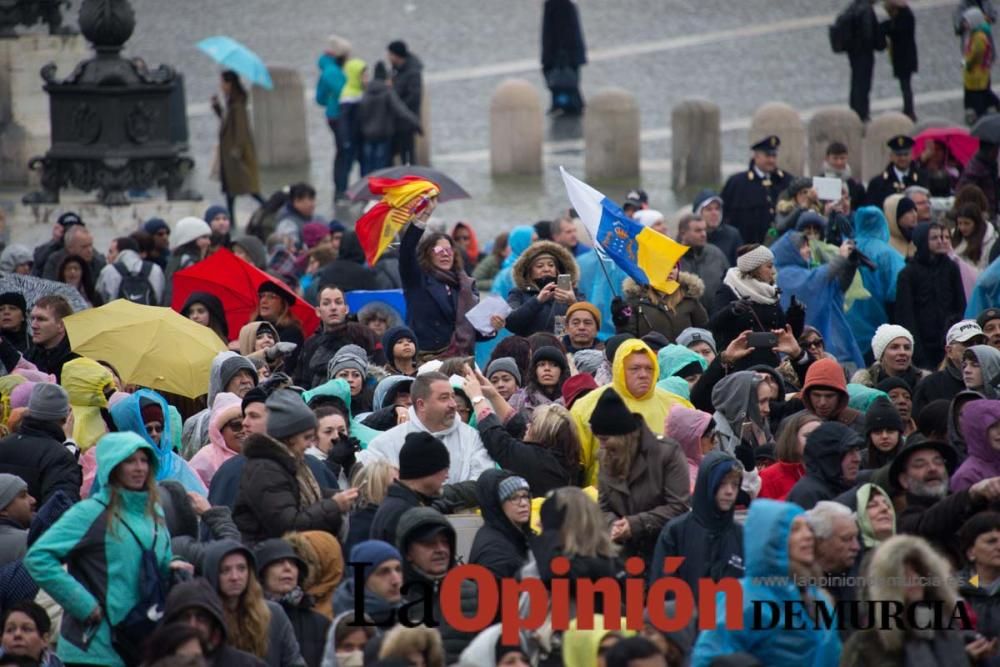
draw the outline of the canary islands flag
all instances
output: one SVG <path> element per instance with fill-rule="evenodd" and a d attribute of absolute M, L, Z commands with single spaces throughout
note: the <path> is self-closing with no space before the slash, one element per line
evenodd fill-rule
<path fill-rule="evenodd" d="M 598 191 L 572 176 L 560 167 L 561 174 L 571 203 L 595 241 L 595 247 L 612 258 L 619 267 L 639 284 L 649 285 L 666 294 L 674 293 L 680 285 L 668 278 L 674 267 L 689 248 L 666 236 L 644 226 L 625 215 L 618 205 Z"/>

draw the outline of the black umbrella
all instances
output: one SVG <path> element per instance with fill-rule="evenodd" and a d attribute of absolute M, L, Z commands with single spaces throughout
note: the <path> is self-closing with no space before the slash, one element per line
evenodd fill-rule
<path fill-rule="evenodd" d="M 368 187 L 368 178 L 373 177 L 399 179 L 408 176 L 414 176 L 428 180 L 436 184 L 440 189 L 439 201 L 443 202 L 458 199 L 472 198 L 461 186 L 450 177 L 442 172 L 433 168 L 415 165 L 401 165 L 378 170 L 370 173 L 365 177 L 351 185 L 346 193 L 351 201 L 381 200 L 381 195 L 373 194 Z"/>
<path fill-rule="evenodd" d="M 1000 113 L 991 113 L 980 118 L 971 128 L 971 134 L 983 141 L 995 144 L 1000 144 Z"/>

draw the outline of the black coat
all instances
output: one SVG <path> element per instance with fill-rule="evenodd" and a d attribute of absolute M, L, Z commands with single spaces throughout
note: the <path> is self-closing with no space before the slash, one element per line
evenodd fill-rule
<path fill-rule="evenodd" d="M 744 574 L 743 555 L 743 527 L 734 521 L 734 508 L 724 513 L 716 506 L 715 495 L 724 476 L 718 475 L 714 481 L 712 471 L 721 466 L 739 470 L 739 464 L 734 457 L 724 452 L 718 450 L 707 453 L 700 464 L 692 500 L 692 511 L 669 521 L 658 536 L 649 574 L 649 585 L 666 575 L 663 568 L 664 557 L 683 556 L 686 560 L 673 575 L 686 581 L 697 600 L 699 578 L 708 578 L 718 581 L 725 577 L 741 578 Z"/>
<path fill-rule="evenodd" d="M 764 304 L 753 302 L 743 302 L 749 304 L 752 313 L 737 306 L 738 296 L 729 286 L 722 284 L 717 291 L 713 303 L 715 310 L 709 322 L 709 328 L 716 340 L 717 350 L 721 352 L 744 331 L 768 331 L 776 329 L 784 329 L 788 323 L 779 301 L 774 304 Z M 756 349 L 736 365 L 736 370 L 744 370 L 754 365 L 765 364 L 774 367 L 779 366 L 779 359 L 770 349 Z"/>
<path fill-rule="evenodd" d="M 775 209 L 779 196 L 791 184 L 792 176 L 779 168 L 768 178 L 759 178 L 751 162 L 748 170 L 731 175 L 727 180 L 721 194 L 724 204 L 724 223 L 731 225 L 740 233 L 745 243 L 763 243 L 768 230 L 775 218 Z"/>
<path fill-rule="evenodd" d="M 927 252 L 925 239 L 920 238 L 921 226 L 914 232 L 914 242 L 917 247 L 917 254 L 908 260 L 906 265 L 898 277 L 895 310 L 895 321 L 914 335 L 914 348 L 913 365 L 924 368 L 934 368 L 944 355 L 945 335 L 949 327 L 963 318 L 966 305 L 966 299 L 959 269 L 955 262 L 944 256 L 931 257 Z"/>
<path fill-rule="evenodd" d="M 431 499 L 411 489 L 398 481 L 395 481 L 389 488 L 385 497 L 379 506 L 371 523 L 371 531 L 368 539 L 380 540 L 395 545 L 397 538 L 397 527 L 400 519 L 407 510 L 417 507 L 429 505 Z"/>
<path fill-rule="evenodd" d="M 734 227 L 728 224 L 722 223 L 716 230 L 708 232 L 707 241 L 722 250 L 731 266 L 735 266 L 736 262 L 736 251 L 743 243 L 743 239 L 739 231 Z"/>
<path fill-rule="evenodd" d="M 528 559 L 531 530 L 526 526 L 518 528 L 505 515 L 499 497 L 499 483 L 512 475 L 500 470 L 484 471 L 477 481 L 476 491 L 484 522 L 477 532 L 473 541 L 468 563 L 484 566 L 499 579 L 515 578 Z M 533 496 L 539 494 L 532 489 Z"/>
<path fill-rule="evenodd" d="M 301 656 L 308 667 L 317 667 L 321 665 L 326 644 L 327 632 L 331 623 L 330 619 L 312 610 L 309 604 L 313 601 L 307 595 L 299 606 L 295 606 L 282 601 L 280 605 L 290 622 L 300 649 Z"/>
<path fill-rule="evenodd" d="M 364 348 L 370 357 L 375 352 L 376 342 L 371 329 L 357 322 L 348 322 L 334 331 L 323 331 L 319 330 L 307 339 L 302 346 L 294 378 L 298 386 L 312 388 L 327 381 L 327 369 L 329 362 L 344 345 L 353 344 Z"/>
<path fill-rule="evenodd" d="M 349 554 L 354 545 L 369 539 L 374 518 L 379 507 L 378 505 L 368 505 L 360 509 L 353 510 L 350 515 L 347 538 L 343 542 L 343 553 Z"/>
<path fill-rule="evenodd" d="M 882 208 L 886 198 L 894 194 L 900 194 L 907 188 L 915 185 L 924 187 L 928 187 L 928 180 L 924 171 L 912 164 L 901 180 L 897 178 L 892 164 L 890 163 L 885 170 L 870 180 L 866 192 L 866 204 Z"/>
<path fill-rule="evenodd" d="M 904 6 L 897 9 L 896 15 L 883 22 L 880 27 L 889 44 L 893 73 L 896 78 L 907 78 L 918 71 L 918 60 L 915 33 L 915 16 L 909 7 Z"/>
<path fill-rule="evenodd" d="M 810 510 L 820 501 L 833 499 L 850 488 L 853 484 L 843 479 L 841 462 L 845 454 L 852 448 L 859 448 L 861 440 L 852 431 L 837 437 L 811 437 L 807 442 L 803 455 L 803 461 L 807 474 L 797 481 L 786 498 L 787 502 L 794 503 L 806 510 Z"/>
<path fill-rule="evenodd" d="M 40 371 L 56 375 L 57 382 L 61 380 L 61 373 L 63 365 L 67 362 L 80 356 L 76 353 L 71 351 L 68 336 L 64 336 L 62 340 L 55 347 L 48 349 L 33 345 L 24 356 L 26 360 L 34 364 Z"/>
<path fill-rule="evenodd" d="M 337 535 L 343 519 L 338 506 L 332 499 L 325 498 L 305 508 L 300 508 L 300 488 L 296 476 L 296 464 L 289 452 L 269 436 L 257 434 L 249 437 L 244 444 L 242 452 L 247 461 L 243 468 L 233 518 L 247 544 L 252 544 L 271 538 L 280 537 L 287 531 L 323 530 Z"/>
<path fill-rule="evenodd" d="M 987 504 L 973 499 L 968 489 L 950 494 L 942 499 L 906 494 L 906 508 L 897 515 L 897 534 L 910 534 L 922 537 L 938 550 L 949 556 L 953 564 L 958 565 L 964 561 L 965 554 L 961 553 L 955 535 L 956 529 L 961 526 L 974 514 L 988 508 Z"/>
<path fill-rule="evenodd" d="M 389 141 L 396 132 L 397 128 L 414 130 L 420 128 L 420 119 L 399 98 L 395 91 L 387 86 L 385 80 L 373 79 L 368 84 L 358 106 L 362 137 L 369 142 Z"/>
<path fill-rule="evenodd" d="M 62 491 L 75 502 L 80 499 L 80 488 L 82 484 L 82 471 L 74 456 L 63 444 L 66 439 L 61 427 L 53 423 L 40 421 L 25 415 L 16 433 L 0 440 L 0 472 L 16 475 L 27 483 L 29 494 L 36 499 L 38 506 L 42 506 L 55 491 Z"/>
<path fill-rule="evenodd" d="M 567 461 L 560 451 L 535 444 L 521 442 L 512 435 L 496 416 L 491 414 L 479 422 L 477 426 L 484 446 L 492 459 L 505 469 L 515 473 L 527 480 L 534 496 L 543 496 L 552 490 L 566 486 L 581 486 L 581 468 L 578 461 Z"/>
<path fill-rule="evenodd" d="M 543 69 L 549 69 L 560 65 L 578 67 L 587 63 L 586 47 L 576 5 L 572 0 L 546 0 L 543 11 L 542 30 L 541 61 Z"/>
<path fill-rule="evenodd" d="M 956 394 L 965 389 L 961 370 L 955 367 L 949 361 L 944 369 L 935 372 L 922 379 L 916 386 L 913 396 L 912 414 L 916 415 L 931 401 L 942 399 L 952 400 Z"/>
<path fill-rule="evenodd" d="M 419 116 L 422 97 L 422 62 L 412 52 L 399 67 L 394 69 L 392 76 L 392 88 L 409 110 Z M 397 127 L 397 132 L 405 132 L 405 128 Z"/>

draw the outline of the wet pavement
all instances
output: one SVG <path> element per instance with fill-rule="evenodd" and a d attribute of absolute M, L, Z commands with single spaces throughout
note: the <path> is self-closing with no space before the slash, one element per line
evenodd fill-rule
<path fill-rule="evenodd" d="M 253 49 L 269 64 L 296 67 L 310 91 L 316 82 L 315 62 L 329 33 L 336 32 L 354 43 L 353 54 L 370 62 L 384 57 L 384 45 L 401 37 L 423 61 L 431 108 L 432 163 L 455 177 L 474 197 L 442 206 L 438 214 L 447 220 L 470 219 L 486 234 L 548 216 L 568 206 L 556 168 L 561 164 L 583 176 L 581 124 L 574 120 L 546 121 L 547 145 L 542 178 L 492 180 L 489 171 L 489 105 L 492 91 L 505 77 L 516 76 L 537 85 L 545 107 L 548 101 L 538 66 L 541 0 L 491 4 L 477 0 L 298 0 L 289 3 L 270 0 L 133 0 L 138 26 L 126 52 L 153 64 L 166 62 L 185 72 L 192 153 L 198 165 L 194 183 L 209 202 L 222 200 L 217 184 L 206 177 L 218 126 L 206 103 L 217 88 L 218 68 L 194 47 L 197 41 L 216 34 L 230 35 Z M 641 185 L 650 193 L 654 207 L 670 211 L 675 205 L 669 177 L 671 108 L 685 97 L 706 97 L 722 108 L 724 173 L 746 161 L 747 127 L 755 107 L 776 99 L 800 109 L 847 103 L 849 70 L 846 57 L 830 53 L 826 27 L 846 0 L 615 0 L 582 0 L 580 10 L 591 61 L 581 72 L 585 97 L 612 86 L 628 89 L 638 97 L 643 135 Z M 951 27 L 952 0 L 924 0 L 911 3 L 916 14 L 920 70 L 913 80 L 918 116 L 962 119 L 960 49 Z M 330 215 L 332 140 L 319 105 L 307 103 L 312 164 L 301 170 L 261 173 L 268 192 L 292 179 L 307 178 L 320 192 L 318 213 Z M 899 91 L 886 54 L 879 54 L 872 94 L 876 110 L 900 109 Z M 595 184 L 617 200 L 632 183 Z M 338 212 L 347 223 L 359 214 L 355 208 Z"/>

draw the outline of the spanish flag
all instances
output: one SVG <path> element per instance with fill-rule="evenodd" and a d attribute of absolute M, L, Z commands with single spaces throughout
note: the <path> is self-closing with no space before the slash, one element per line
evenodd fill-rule
<path fill-rule="evenodd" d="M 440 191 L 439 187 L 430 181 L 414 176 L 407 176 L 400 179 L 369 178 L 369 188 L 372 193 L 382 195 L 381 201 L 359 219 L 354 226 L 369 265 L 373 266 L 404 225 L 420 212 L 416 209 L 426 206 L 426 199 L 436 197 Z"/>
<path fill-rule="evenodd" d="M 668 278 L 674 267 L 689 248 L 660 233 L 645 227 L 625 215 L 618 205 L 593 188 L 559 168 L 571 203 L 595 241 L 595 249 L 612 258 L 619 267 L 640 285 L 648 285 L 666 294 L 671 294 L 678 289 L 679 283 Z"/>

